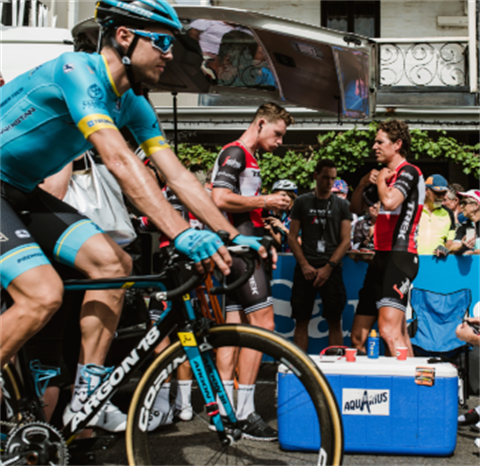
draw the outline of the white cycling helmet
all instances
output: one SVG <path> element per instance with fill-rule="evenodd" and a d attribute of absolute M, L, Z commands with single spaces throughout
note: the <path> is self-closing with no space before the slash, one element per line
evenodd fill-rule
<path fill-rule="evenodd" d="M 288 180 L 278 180 L 273 186 L 272 191 L 284 190 L 285 191 L 292 191 L 296 192 L 298 188 L 296 184 Z"/>

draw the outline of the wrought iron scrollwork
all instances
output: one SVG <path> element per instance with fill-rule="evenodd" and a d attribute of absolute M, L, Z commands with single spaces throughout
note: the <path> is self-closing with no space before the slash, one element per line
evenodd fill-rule
<path fill-rule="evenodd" d="M 466 76 L 465 45 L 460 43 L 425 43 L 410 44 L 381 44 L 380 51 L 381 85 L 388 86 L 465 86 Z"/>

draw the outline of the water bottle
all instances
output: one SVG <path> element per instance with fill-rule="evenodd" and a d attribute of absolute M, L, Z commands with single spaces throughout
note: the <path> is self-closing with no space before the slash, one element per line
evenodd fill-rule
<path fill-rule="evenodd" d="M 377 333 L 375 329 L 371 330 L 370 334 L 367 340 L 367 354 L 368 358 L 370 358 L 374 359 L 379 358 L 379 336 L 378 338 Z"/>

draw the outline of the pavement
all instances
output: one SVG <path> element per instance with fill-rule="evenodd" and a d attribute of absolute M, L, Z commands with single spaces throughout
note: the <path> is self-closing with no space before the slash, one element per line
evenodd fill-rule
<path fill-rule="evenodd" d="M 209 446 L 212 441 L 218 441 L 215 433 L 210 432 L 204 416 L 196 416 L 192 422 L 181 422 L 172 426 L 162 428 L 161 432 L 156 432 L 154 438 L 149 439 L 149 443 L 153 445 L 156 451 L 152 453 L 152 463 L 165 464 L 235 464 L 302 465 L 311 464 L 317 457 L 308 453 L 286 452 L 280 450 L 277 442 L 269 443 L 242 440 L 236 444 L 235 449 L 218 455 Z M 345 454 L 343 465 L 366 465 L 395 465 L 476 466 L 480 465 L 480 450 L 475 446 L 474 441 L 478 436 L 467 427 L 458 428 L 457 444 L 454 454 L 448 457 L 405 456 L 389 455 Z M 95 465 L 116 465 L 127 464 L 124 436 L 118 434 L 116 444 L 104 451 L 96 451 Z M 113 401 L 126 412 L 132 395 L 138 380 L 133 380 L 118 393 Z M 480 404 L 479 397 L 469 397 L 468 406 L 472 408 Z M 194 389 L 193 406 L 201 404 L 198 389 Z M 459 408 L 459 414 L 467 410 Z"/>

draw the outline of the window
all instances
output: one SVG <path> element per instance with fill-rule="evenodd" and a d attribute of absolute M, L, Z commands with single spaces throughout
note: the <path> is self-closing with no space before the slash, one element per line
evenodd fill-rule
<path fill-rule="evenodd" d="M 321 22 L 322 26 L 341 31 L 357 33 L 369 37 L 380 37 L 380 0 L 352 1 L 322 0 L 321 5 Z"/>

